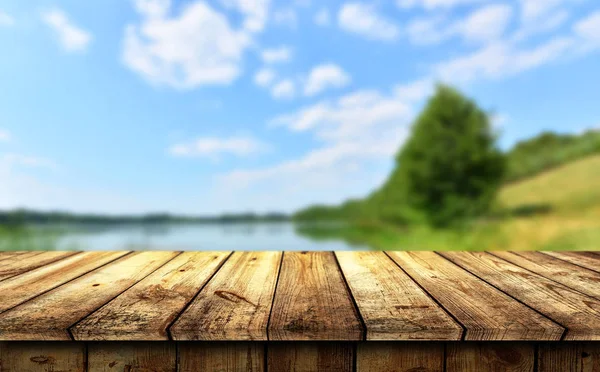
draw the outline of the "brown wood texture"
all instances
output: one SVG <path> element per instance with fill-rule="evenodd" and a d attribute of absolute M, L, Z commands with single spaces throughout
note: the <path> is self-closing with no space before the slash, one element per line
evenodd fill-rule
<path fill-rule="evenodd" d="M 178 342 L 179 354 L 179 372 L 215 371 L 224 372 L 261 372 L 265 371 L 265 345 L 261 342 Z"/>
<path fill-rule="evenodd" d="M 574 264 L 578 265 L 597 272 L 600 272 L 600 254 L 596 252 L 554 252 L 548 251 L 543 253 Z"/>
<path fill-rule="evenodd" d="M 564 332 L 564 328 L 481 280 L 453 263 L 433 252 L 388 252 L 389 256 L 393 259 L 416 281 L 461 323 L 466 329 L 465 340 L 559 340 Z"/>
<path fill-rule="evenodd" d="M 567 343 L 543 343 L 538 346 L 538 372 L 600 372 L 600 343 L 590 343 L 571 342 Z"/>
<path fill-rule="evenodd" d="M 0 372 L 83 372 L 87 371 L 85 362 L 86 358 L 86 347 L 84 343 L 66 342 L 55 343 L 41 342 L 0 342 Z"/>
<path fill-rule="evenodd" d="M 170 331 L 173 338 L 177 340 L 267 340 L 267 326 L 279 271 L 282 252 L 236 252 L 227 261 L 172 326 Z"/>
<path fill-rule="evenodd" d="M 269 340 L 361 340 L 363 336 L 363 330 L 356 310 L 332 252 L 284 252 L 281 270 L 270 318 L 269 335 Z"/>
<path fill-rule="evenodd" d="M 88 364 L 88 372 L 114 372 L 118 371 L 129 372 L 139 371 L 166 372 L 177 372 L 177 362 L 176 347 L 175 343 L 169 342 L 130 342 L 126 343 L 110 342 L 92 342 L 88 344 L 88 352 L 87 356 Z"/>
<path fill-rule="evenodd" d="M 335 252 L 338 260 L 366 326 L 367 340 L 460 340 L 463 329 L 405 273 L 383 252 Z"/>
<path fill-rule="evenodd" d="M 63 284 L 122 256 L 128 252 L 84 252 L 80 254 L 70 256 L 66 258 L 24 273 L 22 274 L 0 282 L 0 313 L 5 311 L 49 290 L 58 287 Z"/>
<path fill-rule="evenodd" d="M 140 252 L 125 256 L 111 263 L 39 296 L 0 315 L 0 340 L 71 340 L 68 328 L 118 295 L 177 255 L 177 252 Z"/>
<path fill-rule="evenodd" d="M 127 340 L 131 341 L 142 340 L 168 340 L 167 328 L 216 271 L 231 252 L 184 252 L 113 300 L 71 328 L 71 333 L 76 340 Z"/>
<path fill-rule="evenodd" d="M 493 254 L 517 265 L 549 279 L 563 284 L 570 288 L 575 289 L 590 296 L 600 299 L 600 273 L 559 259 L 539 252 L 492 252 Z"/>
<path fill-rule="evenodd" d="M 333 342 L 273 342 L 268 344 L 267 355 L 267 370 L 270 372 L 311 372 L 315 371 L 346 372 L 352 372 L 353 368 L 354 352 L 354 347 L 351 343 Z"/>
<path fill-rule="evenodd" d="M 440 254 L 488 282 L 567 328 L 567 332 L 564 336 L 564 340 L 600 340 L 600 301 L 589 296 L 583 294 L 555 281 L 548 279 L 491 254 L 482 252 L 445 252 Z"/>
<path fill-rule="evenodd" d="M 356 372 L 363 372 L 443 372 L 445 363 L 444 356 L 444 344 L 436 342 L 362 342 L 357 345 Z"/>
<path fill-rule="evenodd" d="M 28 271 L 62 259 L 80 253 L 76 252 L 48 251 L 50 252 L 32 252 L 20 255 L 16 255 L 0 262 L 0 282 Z"/>
<path fill-rule="evenodd" d="M 534 344 L 529 343 L 481 342 L 462 342 L 458 343 L 447 343 L 446 358 L 446 372 L 534 372 L 535 348 Z"/>

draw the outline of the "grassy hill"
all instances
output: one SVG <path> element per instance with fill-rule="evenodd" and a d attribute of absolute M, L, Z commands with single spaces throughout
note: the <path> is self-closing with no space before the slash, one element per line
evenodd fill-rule
<path fill-rule="evenodd" d="M 491 217 L 475 221 L 461 229 L 434 229 L 424 226 L 400 227 L 376 222 L 341 225 L 336 228 L 299 227 L 299 232 L 315 239 L 337 239 L 342 238 L 351 243 L 379 249 L 424 250 L 600 250 L 600 155 L 593 155 L 552 169 L 515 183 L 507 184 L 500 192 L 495 210 Z"/>

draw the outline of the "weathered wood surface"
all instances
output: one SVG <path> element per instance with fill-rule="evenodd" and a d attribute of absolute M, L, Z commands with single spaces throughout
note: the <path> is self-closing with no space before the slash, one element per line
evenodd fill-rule
<path fill-rule="evenodd" d="M 261 372 L 265 371 L 265 345 L 260 342 L 182 342 L 178 343 L 179 357 L 179 372 L 215 371 L 230 372 L 240 371 L 249 372 Z"/>
<path fill-rule="evenodd" d="M 463 329 L 423 290 L 387 256 L 381 252 L 336 252 L 341 267 L 366 326 L 367 340 L 460 340 Z"/>
<path fill-rule="evenodd" d="M 458 343 L 447 344 L 446 357 L 446 372 L 480 372 L 484 371 L 495 372 L 534 372 L 535 360 L 535 348 L 533 344 L 527 343 L 503 343 L 497 342 L 493 343 L 474 342 Z"/>
<path fill-rule="evenodd" d="M 564 340 L 600 340 L 600 300 L 590 297 L 553 280 L 548 279 L 491 254 L 483 252 L 443 252 L 442 255 L 466 269 L 505 292 L 514 298 L 519 300 L 567 328 Z"/>
<path fill-rule="evenodd" d="M 564 328 L 517 301 L 442 257 L 433 252 L 390 252 L 389 255 L 416 281 L 446 309 L 456 317 L 466 328 L 465 340 L 559 340 L 564 332 Z"/>
<path fill-rule="evenodd" d="M 281 272 L 272 309 L 269 332 L 269 339 L 274 340 L 361 340 L 363 336 L 361 323 L 343 278 L 338 269 L 333 252 L 285 252 L 283 258 Z"/>
<path fill-rule="evenodd" d="M 171 335 L 175 340 L 267 340 L 267 326 L 276 285 L 282 254 L 281 252 L 235 252 L 206 286 L 200 292 L 198 296 L 179 318 L 171 328 Z"/>
<path fill-rule="evenodd" d="M 85 343 L 67 342 L 54 343 L 44 342 L 0 342 L 0 372 L 84 372 L 88 371 L 85 364 L 86 358 L 86 347 Z"/>
<path fill-rule="evenodd" d="M 96 342 L 92 342 L 88 344 L 87 353 L 88 372 L 108 372 L 121 371 L 126 372 L 141 371 L 164 372 L 177 372 L 177 363 L 176 344 L 168 342 L 131 342 L 127 343 L 109 342 L 104 343 Z"/>
<path fill-rule="evenodd" d="M 596 372 L 600 371 L 600 343 L 571 343 L 549 343 L 540 344 L 538 348 L 538 372 Z"/>
<path fill-rule="evenodd" d="M 531 341 L 564 340 L 591 341 L 600 339 L 600 255 L 592 252 L 477 252 L 234 252 L 0 252 L 0 271 L 5 275 L 0 282 L 0 341 L 22 340 L 143 341 L 157 340 L 264 341 L 297 341 L 416 340 L 429 341 L 460 340 L 503 341 L 514 340 Z M 229 363 L 230 355 L 226 352 L 209 363 Z"/>
<path fill-rule="evenodd" d="M 289 372 L 287 371 L 300 372 L 327 371 L 334 372 L 352 372 L 353 368 L 354 350 L 354 345 L 349 343 L 337 342 L 294 342 L 292 343 L 286 342 L 280 343 L 270 343 L 268 346 L 267 370 L 271 372 Z"/>
<path fill-rule="evenodd" d="M 444 344 L 435 342 L 367 342 L 358 345 L 357 349 L 356 370 L 363 372 L 443 372 L 445 363 L 444 354 Z"/>
<path fill-rule="evenodd" d="M 181 254 L 113 300 L 71 328 L 74 339 L 99 340 L 168 340 L 167 328 L 190 301 L 216 271 L 225 259 L 229 256 L 229 252 L 187 252 Z"/>

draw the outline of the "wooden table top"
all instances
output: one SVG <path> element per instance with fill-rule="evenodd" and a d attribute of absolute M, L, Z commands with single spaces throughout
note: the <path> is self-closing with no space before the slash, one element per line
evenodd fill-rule
<path fill-rule="evenodd" d="M 310 340 L 530 340 L 600 340 L 600 252 L 322 252 L 124 252 L 52 252 L 0 252 L 0 340 L 217 340 L 221 341 Z"/>

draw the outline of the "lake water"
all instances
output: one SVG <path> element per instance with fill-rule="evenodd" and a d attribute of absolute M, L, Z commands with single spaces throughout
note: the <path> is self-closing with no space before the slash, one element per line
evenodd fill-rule
<path fill-rule="evenodd" d="M 137 226 L 94 227 L 86 226 L 68 227 L 64 233 L 60 234 L 55 243 L 57 249 L 100 250 L 119 250 L 123 249 L 146 250 L 286 250 L 292 251 L 369 249 L 365 247 L 351 246 L 342 241 L 315 241 L 296 232 L 295 226 L 291 223 L 253 223 L 251 224 L 182 224 L 147 226 Z"/>

